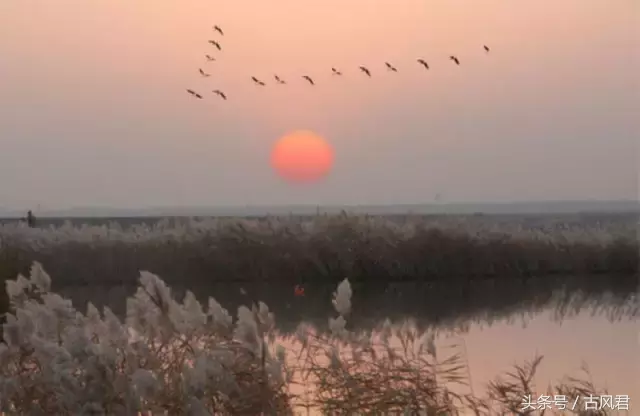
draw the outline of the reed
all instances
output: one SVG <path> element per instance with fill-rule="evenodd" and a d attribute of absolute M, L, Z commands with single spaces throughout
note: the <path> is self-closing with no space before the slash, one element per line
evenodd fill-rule
<path fill-rule="evenodd" d="M 590 225 L 562 224 L 549 220 L 547 224 L 525 227 L 519 224 L 466 217 L 439 218 L 407 217 L 400 221 L 379 217 L 342 215 L 317 217 L 304 220 L 294 218 L 236 219 L 212 219 L 180 221 L 166 220 L 154 225 L 140 225 L 124 228 L 115 223 L 102 226 L 74 226 L 70 224 L 42 229 L 34 229 L 12 224 L 0 226 L 0 279 L 12 276 L 17 271 L 25 271 L 33 261 L 38 261 L 59 278 L 58 285 L 71 284 L 135 283 L 139 270 L 151 270 L 163 276 L 167 282 L 182 281 L 186 278 L 201 282 L 210 279 L 237 281 L 265 281 L 337 283 L 346 275 L 354 282 L 374 283 L 391 281 L 436 282 L 452 279 L 475 281 L 557 275 L 584 275 L 607 274 L 637 279 L 639 250 L 636 219 Z"/>
<path fill-rule="evenodd" d="M 303 326 L 287 340 L 278 337 L 275 318 L 265 303 L 239 308 L 236 320 L 212 297 L 204 306 L 188 291 L 182 303 L 175 300 L 169 287 L 157 276 L 147 272 L 140 273 L 138 291 L 127 300 L 127 317 L 123 323 L 107 308 L 101 313 L 90 304 L 84 314 L 75 309 L 71 302 L 51 291 L 51 280 L 40 264 L 34 263 L 28 276 L 7 281 L 6 289 L 11 303 L 11 311 L 4 326 L 5 342 L 0 345 L 0 408 L 7 415 L 38 414 L 74 415 L 79 414 L 103 414 L 238 415 L 242 414 L 291 415 L 302 406 L 310 413 L 331 415 L 392 414 L 434 415 L 439 414 L 535 414 L 522 409 L 523 397 L 528 396 L 561 394 L 567 397 L 605 394 L 589 382 L 573 378 L 542 389 L 533 384 L 534 374 L 542 359 L 538 357 L 490 383 L 484 396 L 459 391 L 459 386 L 468 386 L 466 358 L 460 354 L 445 355 L 434 347 L 434 332 L 420 331 L 408 321 L 394 326 L 388 320 L 378 330 L 369 332 L 349 330 L 352 289 L 348 279 L 339 284 L 331 302 L 337 314 L 329 318 L 330 333 L 317 333 Z M 595 414 L 577 408 L 575 414 Z M 300 392 L 299 383 L 307 387 L 306 395 Z M 606 407 L 596 414 L 610 414 Z"/>

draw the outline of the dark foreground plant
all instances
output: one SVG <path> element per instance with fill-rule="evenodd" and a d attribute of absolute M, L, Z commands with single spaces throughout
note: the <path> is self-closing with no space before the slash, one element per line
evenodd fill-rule
<path fill-rule="evenodd" d="M 332 302 L 339 316 L 329 319 L 330 334 L 321 334 L 301 326 L 296 336 L 276 342 L 275 319 L 265 304 L 239 308 L 236 321 L 211 297 L 205 309 L 189 291 L 182 302 L 176 302 L 167 286 L 155 275 L 142 271 L 138 291 L 127 301 L 127 316 L 124 324 L 106 307 L 102 315 L 90 303 L 85 314 L 74 309 L 69 301 L 50 291 L 50 278 L 38 263 L 32 266 L 29 279 L 19 276 L 5 285 L 13 308 L 4 325 L 5 343 L 0 345 L 0 410 L 12 415 L 133 415 L 139 412 L 174 415 L 289 415 L 302 405 L 311 413 L 336 415 L 381 414 L 451 415 L 471 411 L 478 415 L 501 414 L 533 414 L 517 409 L 526 395 L 537 395 L 531 380 L 540 359 L 515 371 L 510 380 L 496 380 L 489 386 L 486 398 L 458 392 L 467 382 L 462 356 L 438 357 L 432 332 L 421 333 L 407 323 L 395 328 L 387 321 L 379 331 L 364 333 L 348 331 L 346 318 L 351 310 L 351 287 L 347 279 L 339 285 Z M 576 395 L 599 394 L 591 384 L 570 380 L 554 389 L 557 394 Z M 577 414 L 595 414 L 576 409 Z"/>

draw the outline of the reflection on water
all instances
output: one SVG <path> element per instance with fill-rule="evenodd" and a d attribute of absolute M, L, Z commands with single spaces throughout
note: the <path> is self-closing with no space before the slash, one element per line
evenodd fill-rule
<path fill-rule="evenodd" d="M 554 319 L 555 311 L 549 310 L 526 319 L 495 323 L 491 326 L 478 324 L 471 325 L 468 331 L 462 334 L 439 339 L 439 343 L 459 339 L 464 340 L 467 351 L 467 359 L 471 370 L 473 388 L 477 391 L 481 391 L 485 383 L 503 371 L 508 370 L 510 365 L 532 359 L 537 354 L 542 354 L 544 359 L 536 377 L 537 386 L 543 387 L 550 381 L 559 381 L 564 375 L 581 376 L 581 364 L 586 363 L 596 385 L 607 389 L 612 395 L 628 395 L 640 401 L 640 347 L 638 336 L 640 329 L 640 320 L 626 317 L 612 323 L 606 316 L 593 316 L 587 311 L 560 321 Z"/>
<path fill-rule="evenodd" d="M 354 307 L 351 323 L 362 328 L 373 328 L 382 320 L 388 318 L 397 321 L 407 318 L 417 318 L 422 325 L 446 327 L 467 325 L 471 322 L 486 323 L 520 314 L 532 314 L 552 308 L 556 320 L 566 318 L 585 310 L 616 320 L 623 316 L 640 317 L 640 309 L 637 294 L 638 280 L 627 276 L 567 276 L 561 277 L 547 277 L 515 278 L 511 281 L 491 279 L 471 282 L 459 279 L 429 285 L 411 282 L 382 284 L 375 282 L 352 282 Z M 211 295 L 230 311 L 235 311 L 238 306 L 264 301 L 277 316 L 280 329 L 286 332 L 294 331 L 300 321 L 305 321 L 326 326 L 326 318 L 334 312 L 330 300 L 336 284 L 304 283 L 305 296 L 295 296 L 296 284 L 276 282 L 216 282 L 213 278 L 210 282 L 195 281 L 167 281 L 177 299 L 182 299 L 186 290 L 190 290 L 203 302 Z M 123 316 L 127 297 L 135 293 L 136 285 L 87 285 L 56 287 L 55 278 L 52 289 L 73 300 L 75 305 L 83 305 L 89 300 L 99 307 L 107 305 L 117 314 Z"/>
<path fill-rule="evenodd" d="M 510 285 L 488 281 L 478 284 L 451 284 L 427 287 L 410 283 L 377 287 L 354 284 L 353 308 L 349 323 L 351 329 L 373 329 L 386 317 L 397 323 L 411 317 L 420 328 L 433 328 L 437 331 L 436 346 L 444 351 L 453 344 L 460 346 L 470 369 L 471 385 L 466 393 L 483 394 L 486 383 L 516 364 L 521 364 L 539 354 L 545 356 L 534 382 L 541 389 L 567 375 L 582 376 L 581 367 L 586 362 L 596 387 L 605 388 L 611 395 L 630 395 L 632 410 L 640 399 L 640 309 L 637 292 L 628 279 L 618 280 L 614 277 L 583 278 L 567 277 L 563 278 L 516 280 Z M 310 323 L 320 331 L 326 330 L 328 316 L 335 316 L 330 300 L 336 286 L 306 286 L 305 296 L 295 296 L 293 286 L 272 283 L 248 287 L 227 284 L 189 286 L 202 301 L 212 295 L 232 312 L 239 305 L 262 300 L 275 312 L 279 330 L 290 333 L 302 322 Z M 62 295 L 71 297 L 76 305 L 90 300 L 98 305 L 108 304 L 122 315 L 125 298 L 133 293 L 133 287 L 90 288 L 84 287 L 66 287 L 58 290 Z M 179 298 L 187 288 L 173 285 L 174 292 Z"/>
<path fill-rule="evenodd" d="M 640 329 L 640 321 L 631 317 L 626 317 L 613 322 L 606 316 L 594 316 L 586 311 L 559 321 L 555 318 L 558 311 L 547 310 L 530 317 L 518 319 L 508 319 L 488 325 L 479 323 L 470 325 L 466 331 L 450 329 L 437 331 L 435 342 L 439 362 L 459 352 L 466 368 L 459 373 L 465 380 L 470 379 L 469 385 L 446 385 L 457 393 L 485 397 L 488 383 L 508 371 L 512 371 L 514 365 L 523 364 L 542 354 L 543 360 L 534 379 L 535 387 L 540 393 L 550 385 L 557 386 L 570 376 L 592 381 L 598 389 L 602 389 L 614 396 L 630 396 L 630 411 L 636 407 L 635 401 L 640 400 L 640 348 L 638 336 Z M 402 350 L 398 337 L 392 337 L 390 345 L 398 351 Z M 277 341 L 289 349 L 295 351 L 294 343 L 281 339 Z M 303 395 L 304 387 L 294 385 L 293 393 Z M 401 321 L 394 328 L 402 326 Z"/>

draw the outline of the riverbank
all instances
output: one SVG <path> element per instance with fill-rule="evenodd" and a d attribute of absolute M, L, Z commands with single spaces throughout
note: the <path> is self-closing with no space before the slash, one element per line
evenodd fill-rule
<path fill-rule="evenodd" d="M 470 282 L 488 282 L 500 287 L 500 282 L 554 276 L 612 276 L 616 286 L 632 287 L 637 284 L 639 247 L 636 236 L 637 222 L 631 217 L 626 221 L 598 222 L 586 225 L 553 222 L 537 223 L 528 227 L 518 223 L 492 222 L 490 218 L 462 217 L 440 218 L 408 217 L 391 220 L 384 217 L 336 215 L 311 218 L 213 219 L 171 221 L 123 227 L 117 223 L 106 225 L 64 225 L 46 228 L 30 228 L 14 224 L 0 225 L 0 281 L 25 273 L 32 262 L 39 261 L 56 279 L 57 287 L 85 285 L 135 285 L 140 270 L 149 270 L 162 276 L 168 283 L 239 282 L 297 284 L 334 284 L 346 276 L 356 285 L 365 283 L 370 288 L 394 282 L 408 282 L 443 285 Z"/>

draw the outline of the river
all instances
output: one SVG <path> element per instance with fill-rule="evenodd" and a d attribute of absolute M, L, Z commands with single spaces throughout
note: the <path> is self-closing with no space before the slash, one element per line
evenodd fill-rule
<path fill-rule="evenodd" d="M 539 278 L 526 281 L 515 280 L 512 285 L 486 283 L 467 287 L 426 287 L 420 284 L 404 283 L 369 289 L 364 286 L 354 286 L 353 312 L 349 322 L 352 329 L 373 329 L 386 317 L 399 324 L 410 318 L 421 328 L 434 328 L 439 332 L 435 342 L 438 350 L 447 351 L 452 344 L 461 349 L 468 365 L 471 382 L 467 392 L 483 394 L 487 382 L 517 364 L 522 364 L 540 354 L 544 357 L 535 379 L 539 389 L 566 376 L 584 377 L 581 365 L 587 364 L 592 379 L 597 387 L 606 389 L 611 395 L 629 396 L 631 409 L 640 398 L 640 306 L 632 288 L 617 286 L 613 277 L 581 278 L 572 276 L 564 278 Z M 328 316 L 335 316 L 330 300 L 334 286 L 306 286 L 304 297 L 294 296 L 292 287 L 275 284 L 252 285 L 225 282 L 217 284 L 172 284 L 174 292 L 179 299 L 186 289 L 192 290 L 201 301 L 212 295 L 233 314 L 238 305 L 263 300 L 275 312 L 279 330 L 290 334 L 302 322 L 311 324 L 321 331 L 326 329 Z M 133 286 L 90 287 L 60 287 L 59 292 L 72 298 L 75 304 L 83 304 L 89 300 L 99 305 L 109 304 L 122 317 L 125 297 L 133 293 Z"/>

